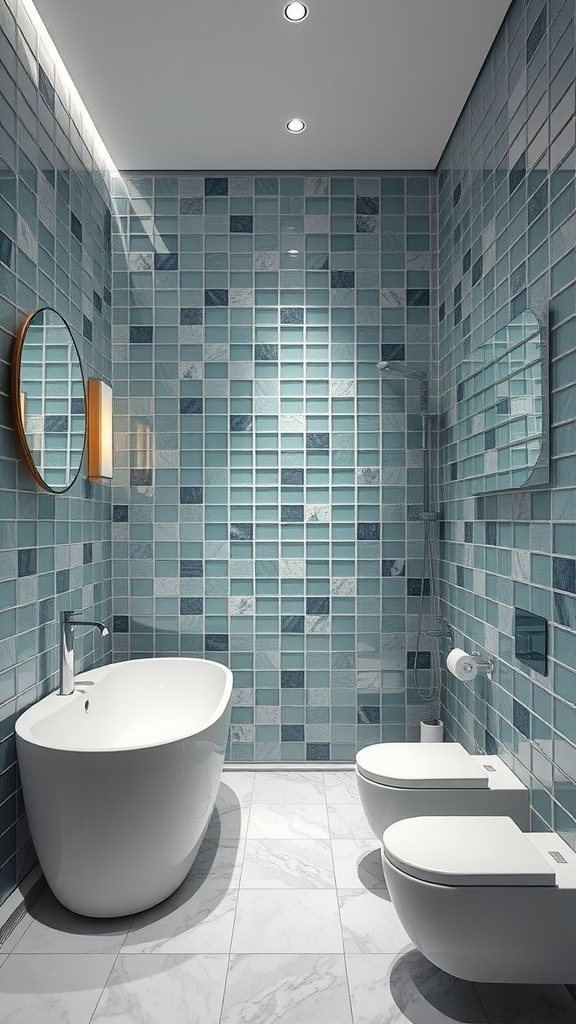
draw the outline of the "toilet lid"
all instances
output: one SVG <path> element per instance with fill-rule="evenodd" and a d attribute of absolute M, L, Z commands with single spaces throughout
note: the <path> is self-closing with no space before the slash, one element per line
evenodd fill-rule
<path fill-rule="evenodd" d="M 487 788 L 489 780 L 487 774 L 460 743 L 382 743 L 368 746 L 357 753 L 356 762 L 360 774 L 372 781 L 400 788 L 417 788 L 434 789 L 467 788 L 474 789 Z"/>
<path fill-rule="evenodd" d="M 383 842 L 385 857 L 395 866 L 405 873 L 424 881 L 445 885 L 496 886 L 551 886 L 555 884 L 556 873 L 510 818 L 491 816 L 453 816 L 431 817 L 427 816 L 400 820 L 389 826 L 384 833 Z"/>

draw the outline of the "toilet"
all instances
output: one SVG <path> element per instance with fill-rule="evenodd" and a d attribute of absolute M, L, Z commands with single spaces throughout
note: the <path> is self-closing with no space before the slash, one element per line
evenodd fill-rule
<path fill-rule="evenodd" d="M 460 743 L 429 744 L 403 743 L 380 743 L 363 748 L 356 756 L 356 776 L 359 794 L 367 820 L 379 843 L 386 828 L 401 819 L 425 815 L 504 815 L 513 819 L 521 830 L 527 831 L 529 827 L 529 791 L 497 755 L 470 755 Z"/>
<path fill-rule="evenodd" d="M 382 857 L 386 885 L 401 922 L 412 941 L 429 961 L 450 974 L 473 982 L 563 984 L 576 983 L 576 854 L 556 833 L 523 833 L 509 816 L 421 816 L 397 821 L 384 832 Z"/>

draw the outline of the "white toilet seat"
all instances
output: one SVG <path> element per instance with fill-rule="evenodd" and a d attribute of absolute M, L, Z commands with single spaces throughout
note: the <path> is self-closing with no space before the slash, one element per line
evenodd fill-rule
<path fill-rule="evenodd" d="M 488 787 L 488 775 L 459 742 L 439 744 L 380 743 L 363 748 L 357 753 L 356 762 L 359 773 L 371 781 L 383 785 L 401 788 L 452 789 L 484 789 Z"/>
<path fill-rule="evenodd" d="M 554 886 L 557 874 L 513 821 L 509 817 L 476 816 L 472 818 L 436 817 L 407 818 L 393 824 L 384 832 L 383 843 L 384 853 L 389 862 L 401 871 L 417 879 L 439 885 L 464 886 Z"/>

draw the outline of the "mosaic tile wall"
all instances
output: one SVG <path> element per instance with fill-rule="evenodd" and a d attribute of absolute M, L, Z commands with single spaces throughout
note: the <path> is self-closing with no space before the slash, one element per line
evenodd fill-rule
<path fill-rule="evenodd" d="M 241 761 L 351 760 L 358 746 L 381 740 L 402 740 L 426 712 L 407 678 L 422 574 L 420 418 L 417 383 L 379 379 L 374 365 L 381 359 L 405 360 L 423 370 L 429 367 L 432 346 L 431 311 L 434 307 L 434 176 L 419 173 L 378 177 L 129 175 L 117 186 L 120 233 L 114 239 L 114 358 L 116 449 L 113 501 L 114 643 L 117 656 L 200 655 L 229 663 L 236 677 L 229 758 Z M 422 684 L 427 685 L 429 653 L 421 652 Z"/>
<path fill-rule="evenodd" d="M 82 126 L 82 115 L 70 102 L 68 93 L 21 5 L 0 2 L 0 903 L 36 862 L 24 814 L 15 756 L 14 723 L 17 714 L 56 687 L 58 664 L 58 619 L 61 609 L 83 609 L 99 619 L 111 619 L 110 488 L 78 480 L 67 495 L 53 495 L 39 491 L 15 450 L 9 394 L 9 367 L 13 338 L 26 313 L 42 305 L 52 305 L 70 324 L 88 376 L 95 375 L 110 379 L 111 260 L 109 191 L 93 137 Z M 95 663 L 111 650 L 94 632 L 78 633 L 78 664 Z"/>
<path fill-rule="evenodd" d="M 576 848 L 576 377 L 576 153 L 574 0 L 515 0 L 439 167 L 439 222 L 440 382 L 444 532 L 442 573 L 446 615 L 457 630 L 457 645 L 469 648 L 475 641 L 497 657 L 493 684 L 481 676 L 472 687 L 446 678 L 443 714 L 450 735 L 472 749 L 501 753 L 532 790 L 534 828 L 554 828 Z M 459 445 L 451 445 L 450 425 L 467 354 L 524 308 L 549 299 L 552 329 L 551 346 L 553 489 L 486 497 L 477 507 L 458 479 Z M 548 677 L 526 671 L 513 655 L 513 614 L 515 605 L 548 618 L 552 663 Z"/>

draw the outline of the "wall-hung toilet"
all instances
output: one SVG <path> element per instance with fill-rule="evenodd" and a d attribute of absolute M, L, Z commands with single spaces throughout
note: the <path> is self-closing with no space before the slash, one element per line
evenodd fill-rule
<path fill-rule="evenodd" d="M 432 963 L 450 974 L 475 982 L 564 984 L 576 982 L 576 853 L 555 833 L 522 833 L 511 819 L 505 817 L 447 816 L 412 818 L 395 822 L 384 833 L 382 858 L 386 884 L 399 917 L 411 940 Z"/>
<path fill-rule="evenodd" d="M 494 755 L 470 755 L 460 743 L 430 744 L 400 743 L 382 743 L 365 747 L 356 756 L 356 776 L 360 799 L 369 824 L 379 842 L 387 826 L 401 819 L 425 815 L 504 815 L 513 819 L 522 831 L 529 828 L 529 791 L 500 758 Z"/>

